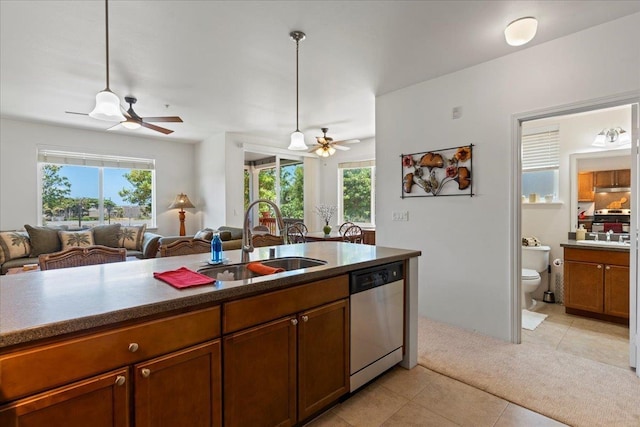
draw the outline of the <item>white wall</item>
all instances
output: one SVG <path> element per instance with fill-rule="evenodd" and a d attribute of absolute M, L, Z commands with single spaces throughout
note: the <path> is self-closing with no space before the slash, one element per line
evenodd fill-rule
<path fill-rule="evenodd" d="M 194 145 L 155 138 L 136 137 L 116 132 L 82 130 L 3 118 L 0 121 L 0 230 L 22 229 L 25 224 L 37 224 L 37 147 L 42 146 L 54 147 L 64 150 L 156 159 L 156 196 L 157 232 L 164 235 L 177 235 L 179 230 L 178 212 L 174 209 L 167 209 L 178 193 L 183 192 L 191 197 L 196 194 L 193 169 L 194 157 Z M 187 233 L 196 231 L 198 223 L 193 218 L 198 209 L 188 209 L 186 215 Z"/>
<path fill-rule="evenodd" d="M 199 228 L 215 228 L 226 223 L 225 201 L 226 195 L 226 154 L 227 156 L 225 137 L 225 133 L 222 132 L 211 136 L 198 144 L 195 149 L 196 169 L 196 180 L 198 188 L 198 201 L 193 203 L 199 207 L 201 214 L 199 218 Z"/>
<path fill-rule="evenodd" d="M 574 103 L 640 89 L 640 48 L 640 14 L 636 14 L 559 39 L 523 50 L 492 61 L 378 97 L 376 103 L 377 227 L 376 240 L 381 245 L 421 249 L 419 307 L 422 315 L 506 340 L 511 339 L 510 308 L 512 289 L 511 279 L 510 226 L 512 215 L 510 211 L 512 159 L 511 125 L 515 114 Z M 474 143 L 473 180 L 474 197 L 401 198 L 400 154 L 439 149 Z M 391 222 L 391 213 L 395 210 L 409 210 L 409 222 Z M 451 120 L 451 109 L 462 105 L 463 117 Z"/>
<path fill-rule="evenodd" d="M 551 247 L 550 259 L 563 258 L 563 250 L 559 244 L 566 241 L 568 232 L 571 231 L 571 219 L 574 214 L 577 218 L 577 212 L 572 211 L 571 194 L 571 183 L 577 181 L 577 176 L 571 176 L 570 169 L 570 155 L 578 153 L 605 151 L 592 146 L 594 138 L 602 129 L 620 126 L 624 129 L 630 129 L 631 117 L 631 107 L 602 110 L 595 112 L 564 116 L 532 121 L 523 124 L 523 129 L 532 128 L 554 124 L 559 125 L 560 151 L 559 188 L 558 198 L 562 204 L 547 204 L 543 203 L 533 204 L 523 203 L 521 228 L 523 236 L 537 236 L 543 244 Z M 606 170 L 631 168 L 631 160 L 627 149 L 625 157 L 595 158 L 589 161 L 590 167 L 584 170 Z M 548 275 L 544 274 L 542 284 L 533 294 L 534 298 L 541 300 L 547 288 Z M 555 284 L 554 275 L 562 272 L 562 268 L 553 268 L 551 283 L 552 291 Z M 583 170 L 582 166 L 577 170 Z"/>

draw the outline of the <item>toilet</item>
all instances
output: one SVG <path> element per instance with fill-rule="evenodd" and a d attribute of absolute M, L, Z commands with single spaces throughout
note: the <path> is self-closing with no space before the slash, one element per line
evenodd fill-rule
<path fill-rule="evenodd" d="M 522 246 L 522 268 L 521 277 L 522 299 L 522 309 L 532 309 L 536 304 L 531 295 L 538 287 L 542 281 L 540 273 L 546 272 L 549 265 L 549 260 L 550 246 Z"/>

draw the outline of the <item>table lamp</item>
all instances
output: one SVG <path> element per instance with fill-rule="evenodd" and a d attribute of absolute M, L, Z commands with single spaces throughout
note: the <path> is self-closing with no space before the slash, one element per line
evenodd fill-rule
<path fill-rule="evenodd" d="M 176 197 L 172 204 L 169 207 L 169 209 L 180 208 L 179 214 L 180 228 L 180 236 L 186 236 L 185 225 L 185 213 L 184 208 L 196 208 L 191 202 L 186 194 L 180 192 Z"/>

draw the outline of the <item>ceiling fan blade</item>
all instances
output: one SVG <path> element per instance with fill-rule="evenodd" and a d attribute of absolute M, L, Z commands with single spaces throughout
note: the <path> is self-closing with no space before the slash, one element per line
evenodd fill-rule
<path fill-rule="evenodd" d="M 332 144 L 333 147 L 338 150 L 347 151 L 351 149 L 350 147 L 342 146 L 343 145 Z"/>
<path fill-rule="evenodd" d="M 88 116 L 88 113 L 84 113 L 68 111 L 65 111 L 65 113 L 70 114 L 81 115 Z"/>
<path fill-rule="evenodd" d="M 106 129 L 108 131 L 112 130 L 119 129 L 121 128 L 121 124 L 119 123 L 116 124 Z"/>
<path fill-rule="evenodd" d="M 171 130 L 142 121 L 140 124 L 142 126 L 155 131 L 165 134 L 169 134 L 174 132 L 175 131 Z"/>
<path fill-rule="evenodd" d="M 334 141 L 334 145 L 336 143 L 348 144 L 353 143 L 358 143 L 361 141 L 358 139 L 350 139 L 348 140 Z"/>
<path fill-rule="evenodd" d="M 318 141 L 318 145 L 326 144 L 328 141 L 323 137 L 316 137 L 317 141 Z"/>
<path fill-rule="evenodd" d="M 144 121 L 149 122 L 183 122 L 183 120 L 178 116 L 166 116 L 162 117 L 144 117 L 140 118 Z"/>

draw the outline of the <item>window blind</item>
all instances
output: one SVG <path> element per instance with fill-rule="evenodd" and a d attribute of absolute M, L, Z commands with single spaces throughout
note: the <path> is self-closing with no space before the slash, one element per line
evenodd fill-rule
<path fill-rule="evenodd" d="M 524 171 L 547 170 L 555 169 L 559 168 L 559 162 L 560 158 L 559 153 L 560 149 L 559 144 L 559 129 L 554 129 L 535 132 L 528 132 L 522 136 L 522 168 Z"/>
<path fill-rule="evenodd" d="M 367 161 L 351 162 L 347 162 L 339 163 L 338 166 L 339 169 L 348 169 L 359 168 L 374 167 L 375 165 L 375 160 L 369 160 Z"/>
<path fill-rule="evenodd" d="M 155 160 L 129 157 L 72 152 L 44 149 L 38 149 L 38 161 L 40 162 L 67 165 L 71 165 L 130 169 L 155 170 Z"/>

